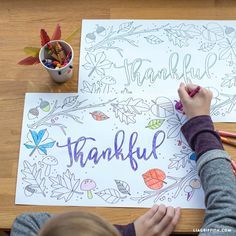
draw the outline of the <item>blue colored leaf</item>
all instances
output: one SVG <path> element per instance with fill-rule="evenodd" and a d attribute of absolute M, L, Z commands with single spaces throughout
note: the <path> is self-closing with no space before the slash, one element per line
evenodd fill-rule
<path fill-rule="evenodd" d="M 47 154 L 47 150 L 45 149 L 50 148 L 52 148 L 54 146 L 55 142 L 54 140 L 53 142 L 51 142 L 44 144 L 38 146 L 38 150 L 39 149 L 45 154 Z"/>

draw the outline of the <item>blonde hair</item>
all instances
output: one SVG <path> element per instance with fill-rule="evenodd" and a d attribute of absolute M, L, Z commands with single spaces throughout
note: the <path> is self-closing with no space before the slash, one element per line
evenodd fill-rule
<path fill-rule="evenodd" d="M 118 230 L 112 225 L 108 222 L 102 218 L 94 214 L 86 212 L 78 211 L 80 212 L 70 212 L 61 214 L 51 218 L 44 226 L 40 232 L 38 236 L 120 236 Z"/>

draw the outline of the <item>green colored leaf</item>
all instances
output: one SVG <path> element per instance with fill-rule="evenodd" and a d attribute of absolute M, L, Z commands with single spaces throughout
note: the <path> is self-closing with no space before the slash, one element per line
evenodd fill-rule
<path fill-rule="evenodd" d="M 38 56 L 40 49 L 41 48 L 31 47 L 26 47 L 22 50 L 28 55 L 34 57 L 38 57 Z"/>
<path fill-rule="evenodd" d="M 153 130 L 158 128 L 162 125 L 165 120 L 166 119 L 153 119 L 155 120 L 151 120 L 146 127 L 147 128 L 152 129 Z"/>
<path fill-rule="evenodd" d="M 77 35 L 80 29 L 79 27 L 78 29 L 77 29 L 68 36 L 65 40 L 67 43 L 70 43 L 72 40 L 76 35 L 76 33 Z"/>

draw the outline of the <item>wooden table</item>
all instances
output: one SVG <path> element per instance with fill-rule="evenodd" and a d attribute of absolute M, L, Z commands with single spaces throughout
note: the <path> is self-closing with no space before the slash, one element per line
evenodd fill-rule
<path fill-rule="evenodd" d="M 72 42 L 75 53 L 75 72 L 73 80 L 64 84 L 56 84 L 52 82 L 47 73 L 40 65 L 30 66 L 23 66 L 17 65 L 17 62 L 24 57 L 23 47 L 28 46 L 40 46 L 39 31 L 43 26 L 51 35 L 58 21 L 61 25 L 62 29 L 62 37 L 65 37 L 76 28 L 81 28 L 81 19 L 120 19 L 128 18 L 133 19 L 236 19 L 236 1 L 210 0 L 144 0 L 140 1 L 128 0 L 73 0 L 67 1 L 61 0 L 53 1 L 49 0 L 45 1 L 19 0 L 0 0 L 0 67 L 1 71 L 0 86 L 0 106 L 1 114 L 0 119 L 1 131 L 0 154 L 0 229 L 9 229 L 14 219 L 18 214 L 30 211 L 41 212 L 45 211 L 53 213 L 57 213 L 70 210 L 83 209 L 97 213 L 114 223 L 125 224 L 132 221 L 137 217 L 146 211 L 146 209 L 118 208 L 58 207 L 36 206 L 22 206 L 14 204 L 15 200 L 16 177 L 18 161 L 22 120 L 24 97 L 25 92 L 77 92 L 78 62 L 80 41 L 79 36 Z M 197 210 L 183 209 L 180 221 L 175 232 L 192 232 L 192 228 L 199 228 L 203 220 L 204 210 Z M 236 131 L 236 127 L 234 123 L 218 123 L 215 127 L 225 130 Z M 236 149 L 227 146 L 226 149 L 232 156 L 236 156 Z"/>

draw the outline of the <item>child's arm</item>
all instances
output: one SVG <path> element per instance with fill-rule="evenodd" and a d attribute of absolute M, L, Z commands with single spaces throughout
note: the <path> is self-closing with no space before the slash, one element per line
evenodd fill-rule
<path fill-rule="evenodd" d="M 47 213 L 26 213 L 17 217 L 14 222 L 12 226 L 10 236 L 26 236 L 28 235 L 33 236 L 37 236 L 39 231 L 46 222 L 47 221 L 51 218 L 51 215 Z"/>
<path fill-rule="evenodd" d="M 192 98 L 188 94 L 189 91 L 197 87 L 193 85 L 187 85 L 181 84 L 179 90 L 178 90 L 181 101 L 183 105 L 184 111 L 190 120 L 182 127 L 182 131 L 191 148 L 196 152 L 197 160 L 197 168 L 205 194 L 205 199 L 206 209 L 204 221 L 202 228 L 202 231 L 208 231 L 200 235 L 236 235 L 236 181 L 231 167 L 229 155 L 224 150 L 218 134 L 214 131 L 214 127 L 211 119 L 209 115 L 210 113 L 210 104 L 212 96 L 211 92 L 203 88 Z"/>

